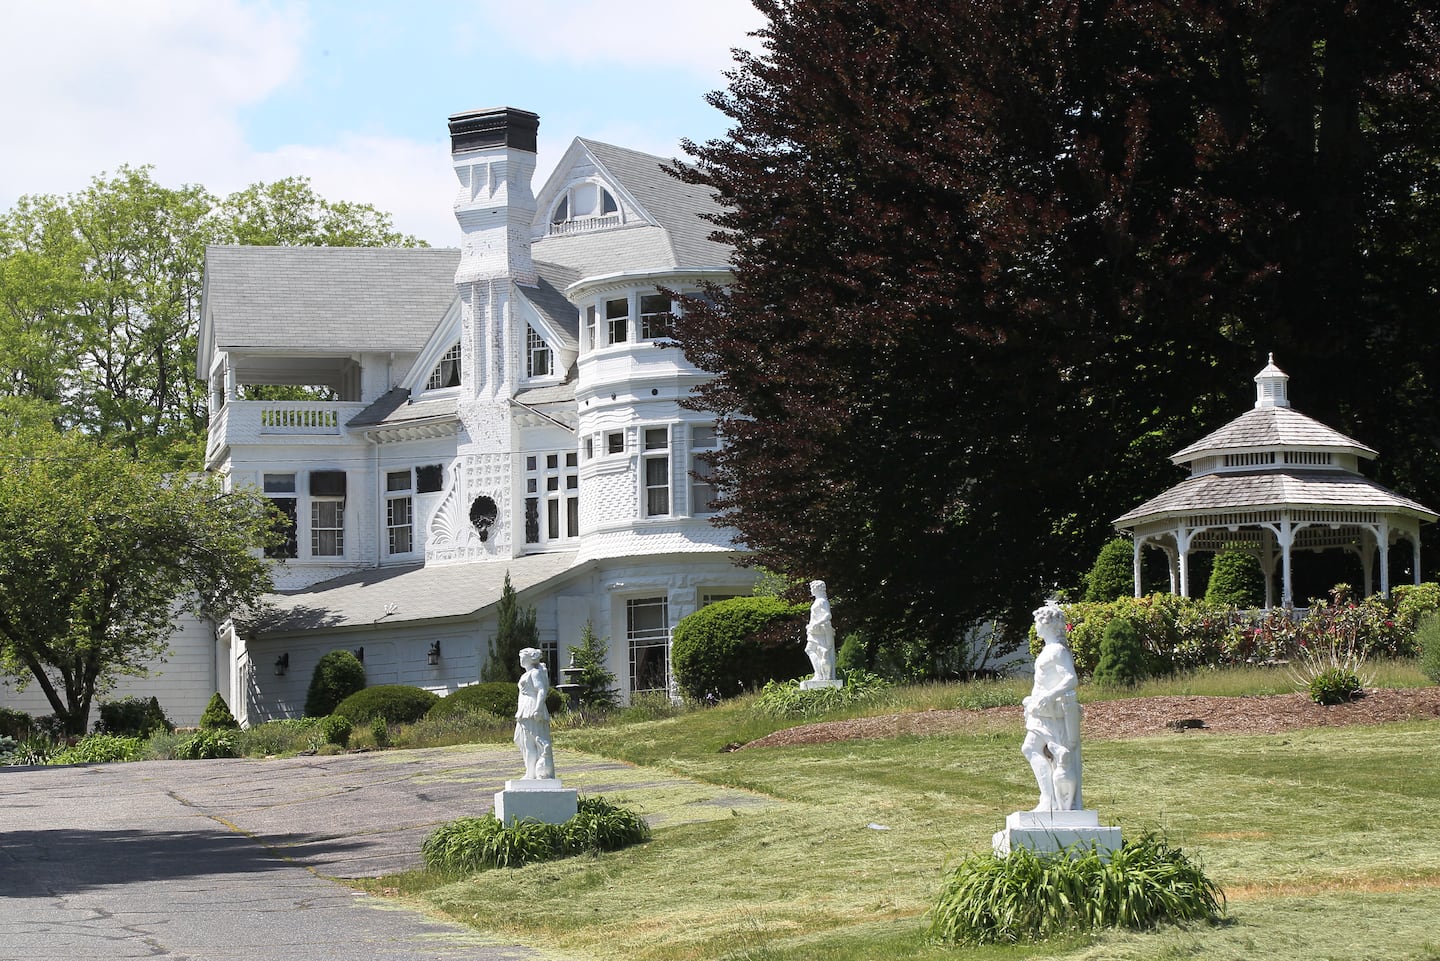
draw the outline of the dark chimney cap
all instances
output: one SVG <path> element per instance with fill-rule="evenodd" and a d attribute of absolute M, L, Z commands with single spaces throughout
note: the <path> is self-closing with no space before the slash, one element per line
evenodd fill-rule
<path fill-rule="evenodd" d="M 497 147 L 509 147 L 534 153 L 539 119 L 537 114 L 509 107 L 495 107 L 462 112 L 451 116 L 449 122 L 453 154 Z"/>

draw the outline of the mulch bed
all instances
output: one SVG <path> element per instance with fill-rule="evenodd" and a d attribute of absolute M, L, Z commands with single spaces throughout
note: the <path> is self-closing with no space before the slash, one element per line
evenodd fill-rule
<path fill-rule="evenodd" d="M 1093 702 L 1083 705 L 1083 734 L 1085 738 L 1116 739 L 1180 733 L 1200 737 L 1210 733 L 1243 734 L 1276 733 L 1304 728 L 1440 718 L 1440 686 L 1414 689 L 1371 689 L 1358 701 L 1327 707 L 1316 704 L 1302 693 L 1247 697 L 1165 696 Z M 1022 724 L 1021 708 L 1011 706 L 982 710 L 936 710 L 803 725 L 780 731 L 746 744 L 745 748 L 814 744 L 895 736 L 987 731 Z"/>

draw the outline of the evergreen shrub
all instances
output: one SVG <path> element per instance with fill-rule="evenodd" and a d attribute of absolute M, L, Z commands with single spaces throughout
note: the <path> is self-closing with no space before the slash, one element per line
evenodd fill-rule
<path fill-rule="evenodd" d="M 579 697 L 579 706 L 604 710 L 614 709 L 620 704 L 620 697 L 616 675 L 607 668 L 609 649 L 608 638 L 600 638 L 595 634 L 592 623 L 588 619 L 582 631 L 580 644 L 572 650 L 572 665 L 580 671 L 574 678 L 582 687 Z"/>
<path fill-rule="evenodd" d="M 1108 602 L 1132 596 L 1134 589 L 1134 565 L 1133 543 L 1130 539 L 1121 537 L 1109 540 L 1102 546 L 1085 578 L 1085 590 L 1083 600 L 1089 602 Z"/>
<path fill-rule="evenodd" d="M 853 671 L 865 671 L 869 669 L 868 649 L 864 636 L 858 633 L 850 633 L 844 638 L 837 651 L 836 664 L 837 676 L 842 677 Z"/>
<path fill-rule="evenodd" d="M 418 687 L 395 684 L 370 687 L 349 695 L 331 713 L 343 715 L 353 723 L 369 724 L 375 717 L 380 717 L 393 724 L 408 724 L 420 720 L 440 699 L 438 695 Z"/>
<path fill-rule="evenodd" d="M 370 727 L 370 734 L 376 748 L 388 748 L 392 743 L 388 724 L 384 718 L 378 717 L 372 719 Z"/>
<path fill-rule="evenodd" d="M 353 729 L 352 723 L 345 715 L 337 713 L 320 719 L 319 731 L 325 743 L 347 748 Z M 383 723 L 382 717 L 377 719 Z"/>
<path fill-rule="evenodd" d="M 484 682 L 463 687 L 440 699 L 431 706 L 425 716 L 432 718 L 444 718 L 463 712 L 484 712 L 503 718 L 513 718 L 518 704 L 518 689 L 515 683 L 501 682 Z M 547 708 L 553 714 L 563 707 L 563 696 L 552 688 L 546 699 Z"/>
<path fill-rule="evenodd" d="M 1420 669 L 1432 682 L 1440 684 L 1440 615 L 1430 614 L 1421 621 L 1417 634 L 1417 640 L 1420 651 Z"/>
<path fill-rule="evenodd" d="M 1102 637 L 1098 661 L 1092 679 L 1096 684 L 1118 686 L 1134 686 L 1147 677 L 1146 654 L 1138 632 L 1133 624 L 1126 618 L 1118 617 L 1108 622 Z"/>
<path fill-rule="evenodd" d="M 1194 861 L 1154 833 L 1127 842 L 1105 860 L 1093 848 L 1042 856 L 1020 847 L 1004 858 L 991 853 L 970 855 L 946 877 L 931 916 L 931 935 L 940 941 L 968 945 L 1029 942 L 1105 928 L 1148 930 L 1165 923 L 1220 922 L 1225 916 L 1225 896 Z"/>
<path fill-rule="evenodd" d="M 1227 605 L 1242 609 L 1258 608 L 1264 605 L 1265 598 L 1264 575 L 1259 559 L 1245 550 L 1224 550 L 1215 555 L 1205 594 L 1205 601 L 1211 604 Z"/>
<path fill-rule="evenodd" d="M 217 691 L 209 701 L 199 721 L 199 727 L 202 731 L 221 730 L 237 730 L 239 725 L 222 696 Z"/>
<path fill-rule="evenodd" d="M 165 714 L 157 698 L 129 697 L 116 701 L 99 703 L 100 716 L 95 725 L 95 732 L 145 738 L 156 732 L 174 732 L 174 726 Z"/>
<path fill-rule="evenodd" d="M 366 678 L 364 666 L 352 652 L 343 649 L 331 651 L 321 657 L 314 671 L 308 688 L 304 712 L 308 717 L 323 717 L 334 713 L 338 705 L 349 696 L 365 688 Z"/>
<path fill-rule="evenodd" d="M 672 644 L 672 668 L 679 688 L 688 698 L 699 701 L 732 697 L 776 679 L 788 679 L 810 674 L 810 662 L 804 651 L 803 625 L 809 604 L 791 604 L 774 597 L 750 596 L 738 597 L 710 604 L 682 619 L 674 628 Z"/>

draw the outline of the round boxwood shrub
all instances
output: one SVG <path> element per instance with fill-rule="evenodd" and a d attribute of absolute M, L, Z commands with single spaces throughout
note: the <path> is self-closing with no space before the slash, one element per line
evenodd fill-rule
<path fill-rule="evenodd" d="M 673 630 L 672 668 L 682 693 L 694 700 L 731 697 L 775 679 L 790 679 L 811 673 L 809 660 L 804 651 L 804 618 L 809 609 L 807 604 L 791 604 L 772 596 L 739 597 L 711 604 L 682 619 Z"/>
<path fill-rule="evenodd" d="M 321 717 L 331 715 L 343 700 L 355 693 L 365 689 L 366 681 L 364 666 L 354 654 L 347 650 L 333 650 L 322 656 L 312 675 L 305 704 L 305 716 Z"/>
<path fill-rule="evenodd" d="M 391 724 L 408 724 L 420 720 L 440 699 L 435 693 L 417 687 L 404 685 L 377 685 L 357 692 L 344 699 L 331 713 L 344 716 L 354 724 L 368 724 L 379 716 Z"/>
<path fill-rule="evenodd" d="M 460 689 L 442 698 L 431 707 L 426 716 L 433 718 L 442 718 L 465 712 L 485 712 L 501 717 L 513 717 L 518 703 L 518 689 L 516 684 L 507 682 L 480 682 Z M 561 709 L 564 697 L 558 691 L 552 688 L 545 703 L 552 714 Z"/>
<path fill-rule="evenodd" d="M 351 722 L 345 715 L 336 713 L 321 719 L 319 729 L 326 743 L 343 747 L 347 747 L 354 727 Z M 376 719 L 383 723 L 383 718 Z"/>

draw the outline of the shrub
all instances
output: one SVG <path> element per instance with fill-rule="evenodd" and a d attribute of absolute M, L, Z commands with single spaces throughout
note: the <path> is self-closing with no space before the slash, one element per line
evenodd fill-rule
<path fill-rule="evenodd" d="M 389 725 L 383 717 L 377 717 L 372 720 L 370 727 L 370 735 L 377 748 L 389 748 L 391 744 Z"/>
<path fill-rule="evenodd" d="M 1363 695 L 1363 689 L 1359 675 L 1355 671 L 1342 667 L 1330 667 L 1322 670 L 1308 680 L 1308 694 L 1318 704 L 1329 706 L 1351 701 Z"/>
<path fill-rule="evenodd" d="M 34 720 L 30 714 L 20 710 L 9 708 L 0 708 L 0 736 L 5 736 L 18 741 L 24 740 L 34 732 Z"/>
<path fill-rule="evenodd" d="M 338 705 L 349 696 L 365 688 L 366 677 L 363 665 L 349 650 L 333 650 L 321 657 L 312 675 L 307 694 L 304 712 L 307 717 L 323 717 L 334 713 Z"/>
<path fill-rule="evenodd" d="M 632 695 L 630 703 L 617 712 L 615 719 L 622 723 L 628 723 L 661 720 L 675 717 L 683 713 L 684 708 L 662 691 L 647 691 Z"/>
<path fill-rule="evenodd" d="M 518 689 L 513 682 L 480 682 L 460 689 L 436 701 L 429 709 L 426 716 L 440 718 L 467 711 L 478 711 L 504 718 L 514 718 L 518 700 Z M 563 705 L 563 696 L 552 688 L 546 700 L 547 709 L 554 713 L 560 710 Z"/>
<path fill-rule="evenodd" d="M 817 717 L 844 709 L 854 705 L 874 701 L 891 688 L 890 683 L 879 676 L 862 671 L 853 671 L 846 675 L 844 686 L 839 688 L 830 687 L 807 690 L 801 688 L 799 680 L 768 682 L 762 690 L 755 706 L 761 713 L 780 718 L 792 719 Z"/>
<path fill-rule="evenodd" d="M 1133 624 L 1126 618 L 1114 618 L 1105 628 L 1100 647 L 1100 656 L 1093 675 L 1094 682 L 1101 685 L 1134 686 L 1144 679 L 1148 674 L 1145 651 L 1138 632 Z"/>
<path fill-rule="evenodd" d="M 198 731 L 179 743 L 174 750 L 174 757 L 178 760 L 229 758 L 238 756 L 236 745 L 238 731 L 218 728 Z"/>
<path fill-rule="evenodd" d="M 1420 624 L 1427 616 L 1440 614 L 1440 585 L 1431 581 L 1417 585 L 1401 585 L 1392 588 L 1393 619 L 1398 632 L 1404 636 L 1413 636 L 1419 628 Z"/>
<path fill-rule="evenodd" d="M 33 734 L 27 737 L 17 740 L 2 763 L 8 766 L 34 766 L 47 764 L 52 756 L 64 747 L 45 735 Z"/>
<path fill-rule="evenodd" d="M 1084 602 L 1107 602 L 1132 596 L 1134 589 L 1133 560 L 1133 543 L 1130 539 L 1121 537 L 1108 541 L 1101 547 L 1091 568 L 1085 578 Z"/>
<path fill-rule="evenodd" d="M 497 631 L 490 641 L 488 658 L 481 672 L 481 681 L 517 683 L 522 675 L 518 655 L 522 649 L 539 647 L 535 607 L 521 607 L 507 569 L 504 580 L 501 597 L 497 603 Z"/>
<path fill-rule="evenodd" d="M 398 724 L 413 723 L 423 717 L 440 699 L 438 695 L 418 687 L 394 684 L 369 687 L 348 696 L 330 713 L 343 715 L 352 722 L 367 724 L 378 716 L 390 723 Z"/>
<path fill-rule="evenodd" d="M 98 733 L 82 737 L 72 746 L 66 747 L 51 755 L 45 763 L 55 765 L 92 763 L 102 763 L 140 760 L 143 740 L 137 737 Z"/>
<path fill-rule="evenodd" d="M 320 718 L 297 718 L 271 721 L 253 726 L 237 733 L 234 743 L 237 756 L 262 756 L 294 753 L 317 749 L 323 738 L 319 730 Z"/>
<path fill-rule="evenodd" d="M 351 721 L 344 715 L 336 713 L 321 719 L 318 728 L 319 732 L 326 743 L 347 748 L 353 728 Z M 383 724 L 383 718 L 377 718 Z"/>
<path fill-rule="evenodd" d="M 867 644 L 863 635 L 858 633 L 851 633 L 844 638 L 837 651 L 836 662 L 837 676 L 844 677 L 850 672 L 868 670 L 869 665 Z"/>
<path fill-rule="evenodd" d="M 558 825 L 526 820 L 507 827 L 493 815 L 455 820 L 440 826 L 422 844 L 422 856 L 428 869 L 457 874 L 471 873 L 490 868 L 514 867 L 584 853 L 614 850 L 650 839 L 650 829 L 641 817 L 633 811 L 600 798 L 583 797 L 578 800 L 576 816 L 563 824 Z"/>
<path fill-rule="evenodd" d="M 592 623 L 588 619 L 582 631 L 580 645 L 571 649 L 571 664 L 580 671 L 574 678 L 582 687 L 579 697 L 579 706 L 606 710 L 616 708 L 620 702 L 616 675 L 608 669 L 608 639 L 600 638 L 594 632 Z"/>
<path fill-rule="evenodd" d="M 774 597 L 737 597 L 711 604 L 683 618 L 674 629 L 672 645 L 672 668 L 681 691 L 694 701 L 731 697 L 775 679 L 789 679 L 810 673 L 808 657 L 804 653 L 800 624 L 809 607 L 805 604 L 789 604 Z"/>
<path fill-rule="evenodd" d="M 1223 550 L 1215 556 L 1204 599 L 1207 603 L 1231 606 L 1242 609 L 1257 608 L 1263 605 L 1265 600 L 1264 575 L 1259 559 L 1245 550 Z"/>
<path fill-rule="evenodd" d="M 199 721 L 199 727 L 202 731 L 219 730 L 237 730 L 239 726 L 223 697 L 217 692 L 210 699 Z"/>
<path fill-rule="evenodd" d="M 1417 633 L 1417 640 L 1420 651 L 1420 669 L 1431 681 L 1440 684 L 1440 615 L 1430 614 L 1421 621 Z"/>
<path fill-rule="evenodd" d="M 1111 927 L 1145 931 L 1164 923 L 1219 922 L 1225 914 L 1225 895 L 1188 856 L 1153 833 L 1125 843 L 1106 860 L 1093 850 L 1040 856 L 1021 847 L 1003 858 L 993 854 L 971 855 L 947 876 L 931 916 L 931 935 L 941 941 L 964 944 L 1008 943 L 1043 940 L 1054 936 Z"/>
<path fill-rule="evenodd" d="M 174 725 L 165 714 L 157 698 L 128 697 L 114 702 L 101 702 L 99 706 L 100 717 L 95 726 L 97 732 L 146 738 L 157 731 L 174 732 Z"/>

